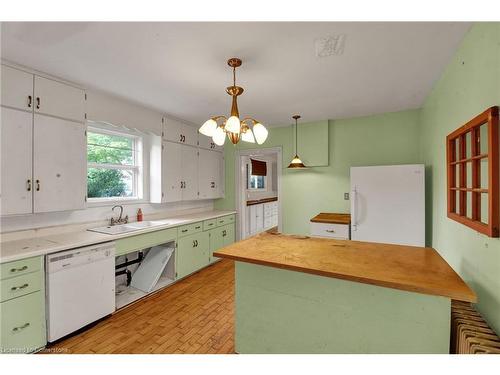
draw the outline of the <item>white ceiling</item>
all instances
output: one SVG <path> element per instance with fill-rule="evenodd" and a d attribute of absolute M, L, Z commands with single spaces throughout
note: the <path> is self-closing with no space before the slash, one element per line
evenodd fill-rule
<path fill-rule="evenodd" d="M 239 101 L 241 116 L 251 115 L 266 124 L 282 125 L 292 123 L 291 114 L 300 113 L 304 122 L 325 119 L 345 118 L 420 107 L 462 39 L 471 23 L 316 23 L 302 22 L 242 23 L 48 23 L 2 23 L 1 46 L 2 58 L 93 88 L 103 90 L 138 102 L 179 118 L 200 124 L 212 115 L 227 114 L 230 109 L 230 98 L 224 91 L 232 82 L 231 70 L 225 63 L 229 57 L 237 56 L 243 59 L 243 65 L 237 72 L 237 83 L 246 89 Z M 334 34 L 347 34 L 343 55 L 318 58 L 315 54 L 315 39 Z"/>

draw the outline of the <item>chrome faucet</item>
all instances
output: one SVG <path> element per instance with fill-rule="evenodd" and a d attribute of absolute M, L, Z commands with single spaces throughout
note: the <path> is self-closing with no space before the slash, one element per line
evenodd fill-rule
<path fill-rule="evenodd" d="M 123 211 L 123 206 L 121 205 L 117 205 L 112 207 L 112 211 L 114 212 L 115 208 L 120 208 L 120 213 L 118 219 L 115 219 L 112 217 L 111 216 L 110 223 L 111 226 L 119 224 L 124 224 L 128 223 L 128 215 L 127 215 L 123 218 L 122 219 Z"/>

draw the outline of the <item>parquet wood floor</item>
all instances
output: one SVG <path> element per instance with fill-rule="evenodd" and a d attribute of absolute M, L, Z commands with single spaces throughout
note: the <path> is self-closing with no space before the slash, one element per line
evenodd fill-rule
<path fill-rule="evenodd" d="M 234 353 L 234 261 L 222 260 L 147 298 L 123 309 L 82 332 L 49 346 L 44 352 L 77 353 L 201 353 L 207 354 L 224 353 Z"/>

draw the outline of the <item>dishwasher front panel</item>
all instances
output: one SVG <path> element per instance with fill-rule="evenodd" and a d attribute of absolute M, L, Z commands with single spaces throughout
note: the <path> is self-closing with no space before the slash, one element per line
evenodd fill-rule
<path fill-rule="evenodd" d="M 84 248 L 58 254 L 51 255 L 52 260 L 47 256 L 47 277 L 48 341 L 53 342 L 93 322 L 110 314 L 115 311 L 115 259 L 114 246 L 100 246 Z"/>

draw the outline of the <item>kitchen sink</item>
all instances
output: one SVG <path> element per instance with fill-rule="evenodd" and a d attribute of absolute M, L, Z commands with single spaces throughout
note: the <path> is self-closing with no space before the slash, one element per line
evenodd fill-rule
<path fill-rule="evenodd" d="M 148 221 L 136 222 L 125 224 L 111 226 L 107 226 L 88 229 L 88 231 L 112 235 L 122 234 L 136 231 L 147 228 L 151 228 L 157 226 L 169 225 L 169 222 L 164 220 L 156 220 L 154 221 Z"/>

